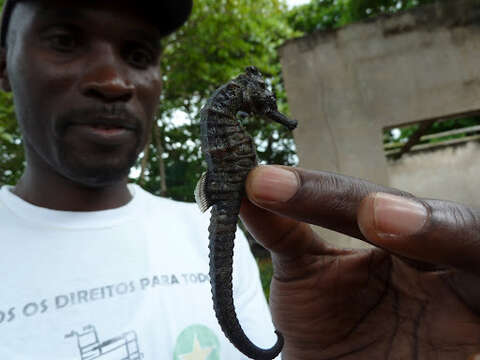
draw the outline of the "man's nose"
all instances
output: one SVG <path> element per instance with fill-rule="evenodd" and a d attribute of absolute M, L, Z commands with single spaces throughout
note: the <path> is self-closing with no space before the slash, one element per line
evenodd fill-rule
<path fill-rule="evenodd" d="M 127 102 L 132 98 L 134 91 L 134 86 L 128 77 L 128 72 L 127 65 L 122 59 L 120 54 L 116 54 L 115 49 L 110 45 L 105 45 L 97 46 L 93 52 L 90 60 L 89 60 L 80 84 L 81 91 L 85 96 L 99 99 L 105 102 Z"/>

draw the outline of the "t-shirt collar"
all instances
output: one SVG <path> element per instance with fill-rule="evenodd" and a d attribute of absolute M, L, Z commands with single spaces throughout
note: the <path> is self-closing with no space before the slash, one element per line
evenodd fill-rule
<path fill-rule="evenodd" d="M 132 195 L 132 199 L 125 205 L 117 208 L 98 211 L 64 211 L 54 210 L 37 206 L 30 203 L 15 195 L 12 191 L 13 186 L 3 186 L 0 190 L 0 204 L 5 206 L 17 216 L 22 218 L 28 222 L 34 222 L 42 226 L 68 229 L 103 228 L 111 227 L 132 219 L 139 202 L 139 198 L 142 194 L 142 189 L 137 185 L 129 183 L 128 188 Z"/>

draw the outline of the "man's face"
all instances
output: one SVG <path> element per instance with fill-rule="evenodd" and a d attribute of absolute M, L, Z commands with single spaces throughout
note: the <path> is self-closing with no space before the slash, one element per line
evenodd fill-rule
<path fill-rule="evenodd" d="M 161 80 L 159 71 L 160 37 L 158 30 L 131 6 L 131 1 L 108 0 L 86 1 L 45 0 L 17 4 L 10 25 L 7 53 L 7 77 L 13 92 L 17 115 L 24 138 L 29 166 L 53 172 L 85 186 L 105 186 L 124 180 L 146 142 L 161 91 Z"/>

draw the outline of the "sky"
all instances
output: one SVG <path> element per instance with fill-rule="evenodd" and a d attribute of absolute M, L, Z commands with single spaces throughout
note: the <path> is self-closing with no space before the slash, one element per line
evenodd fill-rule
<path fill-rule="evenodd" d="M 289 7 L 292 8 L 292 7 L 304 4 L 310 2 L 310 0 L 288 0 L 286 1 Z"/>

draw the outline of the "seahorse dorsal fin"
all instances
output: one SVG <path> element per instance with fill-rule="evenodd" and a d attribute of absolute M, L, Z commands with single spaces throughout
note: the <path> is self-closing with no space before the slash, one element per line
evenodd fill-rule
<path fill-rule="evenodd" d="M 247 67 L 246 68 L 246 73 L 249 74 L 253 74 L 257 75 L 261 73 L 259 71 L 256 67 L 252 65 Z"/>
<path fill-rule="evenodd" d="M 207 174 L 208 173 L 204 172 L 197 183 L 194 193 L 195 199 L 198 206 L 202 212 L 203 212 L 207 211 L 210 206 L 212 205 L 208 199 L 206 190 Z"/>

